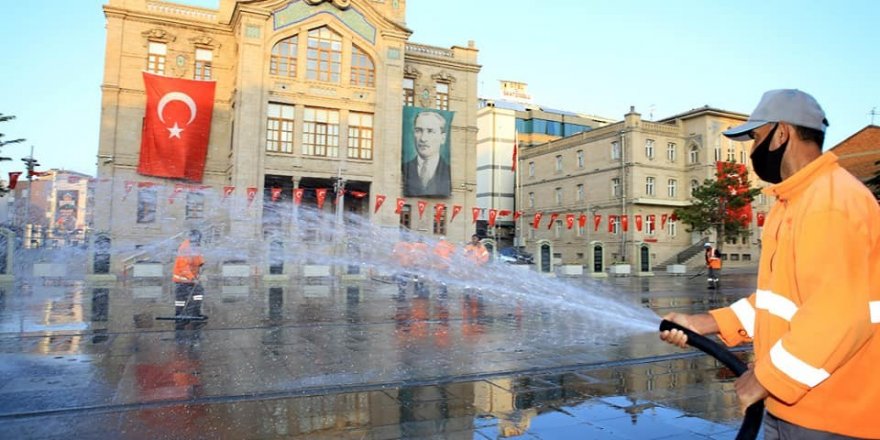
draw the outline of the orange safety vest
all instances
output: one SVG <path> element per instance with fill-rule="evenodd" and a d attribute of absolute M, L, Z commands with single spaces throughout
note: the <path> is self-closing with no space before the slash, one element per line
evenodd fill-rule
<path fill-rule="evenodd" d="M 439 240 L 436 244 L 433 250 L 435 257 L 435 267 L 439 269 L 443 269 L 447 268 L 455 251 L 455 246 L 447 240 Z"/>
<path fill-rule="evenodd" d="M 392 254 L 400 266 L 405 267 L 409 267 L 412 263 L 412 255 L 411 244 L 404 241 L 400 241 L 394 245 Z"/>
<path fill-rule="evenodd" d="M 754 344 L 756 378 L 771 394 L 766 400 L 766 409 L 778 418 L 807 428 L 862 438 L 880 438 L 880 423 L 876 420 L 880 409 L 880 375 L 877 370 L 880 359 L 880 206 L 867 188 L 839 165 L 834 153 L 826 153 L 781 183 L 765 189 L 764 193 L 778 198 L 766 219 L 762 237 L 762 247 L 756 292 L 726 308 L 710 311 L 719 325 L 721 337 L 729 346 L 752 340 Z"/>
<path fill-rule="evenodd" d="M 199 275 L 201 267 L 204 263 L 204 259 L 200 253 L 192 247 L 188 238 L 179 247 L 173 270 L 173 281 L 179 283 L 185 283 L 190 284 L 195 283 Z"/>
<path fill-rule="evenodd" d="M 464 251 L 466 256 L 478 265 L 482 265 L 488 261 L 489 257 L 488 251 L 482 243 L 479 242 L 475 244 L 469 243 L 465 246 Z"/>
<path fill-rule="evenodd" d="M 713 269 L 720 270 L 722 266 L 722 262 L 720 258 L 718 257 L 713 256 L 709 258 L 709 268 Z"/>

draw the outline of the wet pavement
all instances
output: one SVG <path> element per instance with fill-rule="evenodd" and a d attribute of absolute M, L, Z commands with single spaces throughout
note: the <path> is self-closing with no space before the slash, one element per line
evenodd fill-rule
<path fill-rule="evenodd" d="M 616 330 L 591 318 L 590 304 L 569 307 L 476 289 L 407 286 L 403 291 L 387 280 L 304 280 L 273 285 L 251 280 L 231 285 L 207 284 L 204 311 L 211 318 L 203 325 L 175 329 L 173 322 L 154 319 L 172 314 L 171 285 L 128 281 L 104 286 L 39 278 L 28 283 L 0 286 L 0 438 L 207 438 L 252 439 L 277 438 L 539 438 L 734 439 L 740 420 L 732 388 L 733 374 L 702 354 L 661 344 L 654 331 Z M 755 279 L 754 273 L 725 274 L 721 291 L 706 290 L 703 277 L 612 278 L 605 280 L 569 279 L 564 281 L 587 291 L 602 291 L 635 308 L 649 308 L 659 315 L 672 311 L 698 312 L 732 303 L 750 292 Z"/>

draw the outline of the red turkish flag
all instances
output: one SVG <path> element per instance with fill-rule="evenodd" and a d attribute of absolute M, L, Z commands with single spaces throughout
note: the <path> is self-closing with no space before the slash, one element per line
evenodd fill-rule
<path fill-rule="evenodd" d="M 439 203 L 440 204 L 435 204 L 434 208 L 435 212 L 435 221 L 439 223 L 442 217 L 445 210 L 445 204 Z"/>
<path fill-rule="evenodd" d="M 764 226 L 765 218 L 765 213 L 761 212 L 758 212 L 757 215 L 757 225 L 758 227 L 762 227 Z"/>
<path fill-rule="evenodd" d="M 594 224 L 594 232 L 598 231 L 600 225 L 602 220 L 602 216 L 599 214 L 594 214 L 593 220 Z"/>
<path fill-rule="evenodd" d="M 637 231 L 641 232 L 642 230 L 642 226 L 643 222 L 642 215 L 635 215 L 635 219 L 636 227 Z"/>
<path fill-rule="evenodd" d="M 427 202 L 423 200 L 418 200 L 417 203 L 418 211 L 420 220 L 422 218 L 427 205 Z"/>
<path fill-rule="evenodd" d="M 255 198 L 257 192 L 257 188 L 255 187 L 248 187 L 246 190 L 247 195 L 248 207 L 250 207 Z"/>
<path fill-rule="evenodd" d="M 320 189 L 316 189 L 317 205 L 318 210 L 322 209 L 326 198 L 327 190 L 326 188 L 318 188 Z"/>
<path fill-rule="evenodd" d="M 624 215 L 620 217 L 621 219 L 622 230 L 625 232 L 629 231 L 628 230 L 628 216 L 626 215 Z"/>
<path fill-rule="evenodd" d="M 670 216 L 670 221 L 677 221 L 678 219 L 677 215 L 674 213 L 673 212 Z"/>
<path fill-rule="evenodd" d="M 298 206 L 302 203 L 302 201 L 304 194 L 304 188 L 294 188 L 293 191 L 294 204 Z"/>
<path fill-rule="evenodd" d="M 548 228 L 546 229 L 551 229 L 554 224 L 558 218 L 559 217 L 559 213 L 552 213 L 550 216 L 550 220 L 548 224 Z"/>
<path fill-rule="evenodd" d="M 366 192 L 358 191 L 349 191 L 349 194 L 353 197 L 357 199 L 361 199 L 365 197 L 367 194 Z"/>
<path fill-rule="evenodd" d="M 664 229 L 667 221 L 668 219 L 668 215 L 664 213 L 665 214 L 661 214 L 661 229 Z"/>
<path fill-rule="evenodd" d="M 481 208 L 477 207 L 473 207 L 475 208 L 472 208 L 472 223 L 476 223 L 478 219 L 481 212 Z"/>
<path fill-rule="evenodd" d="M 533 223 L 533 227 L 534 229 L 538 229 L 542 216 L 542 212 L 536 212 L 534 215 Z"/>
<path fill-rule="evenodd" d="M 11 189 L 15 189 L 19 176 L 24 172 L 9 172 L 9 183 L 8 188 Z"/>
<path fill-rule="evenodd" d="M 463 208 L 462 206 L 458 205 L 453 205 L 452 215 L 451 218 L 450 223 L 454 220 L 456 216 L 460 213 Z"/>
<path fill-rule="evenodd" d="M 518 210 L 513 213 L 513 220 L 517 222 L 518 218 L 522 216 L 524 211 Z"/>
<path fill-rule="evenodd" d="M 614 230 L 614 224 L 616 223 L 618 215 L 609 215 L 608 218 L 609 219 L 608 224 L 608 232 L 613 234 Z"/>
<path fill-rule="evenodd" d="M 491 209 L 489 210 L 488 219 L 488 226 L 490 227 L 494 227 L 495 225 L 498 214 L 498 211 L 495 209 Z"/>
<path fill-rule="evenodd" d="M 572 229 L 574 224 L 575 218 L 574 214 L 566 214 L 566 223 L 567 229 Z"/>
<path fill-rule="evenodd" d="M 512 171 L 516 172 L 517 163 L 518 147 L 515 139 L 513 146 L 512 157 Z"/>
<path fill-rule="evenodd" d="M 282 189 L 283 188 L 278 187 L 274 187 L 272 188 L 271 189 L 271 199 L 273 202 L 277 201 L 280 197 Z"/>
<path fill-rule="evenodd" d="M 122 199 L 125 200 L 126 198 L 133 188 L 136 182 L 132 181 L 125 181 L 124 184 L 124 194 Z"/>
<path fill-rule="evenodd" d="M 401 214 L 406 201 L 404 198 L 397 198 L 396 201 L 396 206 L 395 213 L 397 214 Z"/>
<path fill-rule="evenodd" d="M 340 201 L 339 200 L 343 198 L 346 191 L 345 189 L 336 192 L 336 196 L 333 202 L 335 204 L 336 204 Z"/>
<path fill-rule="evenodd" d="M 652 233 L 653 233 L 656 227 L 656 216 L 652 214 L 646 216 L 649 224 L 647 228 L 646 227 L 647 232 Z"/>
<path fill-rule="evenodd" d="M 511 211 L 509 210 L 499 210 L 498 212 L 498 216 L 501 217 L 507 216 L 511 214 Z"/>
<path fill-rule="evenodd" d="M 169 196 L 168 201 L 169 204 L 172 204 L 179 194 L 183 192 L 185 188 L 185 185 L 181 184 L 175 184 L 174 187 L 172 194 Z"/>
<path fill-rule="evenodd" d="M 235 187 L 236 186 L 224 186 L 223 191 L 223 199 L 225 199 L 229 197 L 234 193 Z"/>
<path fill-rule="evenodd" d="M 382 205 L 386 199 L 386 196 L 380 194 L 376 196 L 376 198 L 374 208 L 374 214 L 377 212 Z"/>
<path fill-rule="evenodd" d="M 587 216 L 585 214 L 581 214 L 578 219 L 578 222 L 579 228 L 585 228 L 587 220 Z"/>
<path fill-rule="evenodd" d="M 208 147 L 216 83 L 212 81 L 199 81 L 161 76 L 143 72 L 146 97 L 146 106 L 142 134 L 138 173 L 145 175 L 169 178 L 177 178 L 198 182 L 202 182 Z"/>

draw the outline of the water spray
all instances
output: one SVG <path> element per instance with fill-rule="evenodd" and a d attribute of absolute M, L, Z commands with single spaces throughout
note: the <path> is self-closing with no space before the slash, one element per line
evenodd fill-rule
<path fill-rule="evenodd" d="M 660 331 L 679 330 L 685 333 L 687 337 L 687 344 L 711 356 L 733 371 L 738 378 L 748 370 L 747 365 L 736 357 L 732 353 L 710 339 L 673 322 L 663 319 L 660 324 Z M 744 419 L 736 438 L 738 440 L 754 440 L 759 432 L 762 422 L 764 407 L 763 401 L 758 401 L 747 408 Z"/>

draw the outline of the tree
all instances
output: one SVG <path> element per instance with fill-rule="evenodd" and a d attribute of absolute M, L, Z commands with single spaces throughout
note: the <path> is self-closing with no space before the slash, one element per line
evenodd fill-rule
<path fill-rule="evenodd" d="M 695 231 L 703 233 L 711 229 L 715 230 L 718 242 L 717 246 L 720 250 L 726 235 L 744 235 L 748 230 L 749 218 L 743 218 L 748 214 L 746 210 L 760 190 L 751 187 L 746 166 L 722 162 L 716 173 L 716 180 L 706 179 L 701 186 L 694 189 L 690 206 L 675 209 L 673 215 L 688 226 L 688 232 Z"/>
<path fill-rule="evenodd" d="M 20 143 L 26 140 L 22 138 L 6 141 L 3 139 L 5 135 L 0 131 L 0 148 L 10 144 Z M 0 122 L 5 122 L 16 118 L 12 115 L 4 115 L 0 112 Z M 0 196 L 4 195 L 10 191 L 5 185 L 0 184 Z M 8 157 L 4 157 L 0 156 L 0 162 L 5 161 L 12 160 Z"/>

